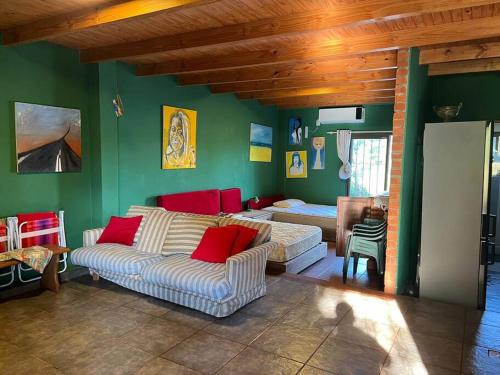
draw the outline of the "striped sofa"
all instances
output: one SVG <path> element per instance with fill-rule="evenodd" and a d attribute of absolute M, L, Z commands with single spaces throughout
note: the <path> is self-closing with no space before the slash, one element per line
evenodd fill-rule
<path fill-rule="evenodd" d="M 268 253 L 276 248 L 277 244 L 270 242 L 271 228 L 270 224 L 218 217 L 169 212 L 161 208 L 138 206 L 132 206 L 126 216 L 144 215 L 132 247 L 115 244 L 95 244 L 104 228 L 85 231 L 83 235 L 83 247 L 71 252 L 71 263 L 89 268 L 90 272 L 132 290 L 195 309 L 217 317 L 227 316 L 266 293 L 265 272 Z M 191 259 L 190 254 L 196 248 L 207 227 L 236 224 L 247 226 L 260 230 L 252 248 L 227 259 L 225 264 L 209 263 Z M 165 236 L 158 235 L 165 230 Z"/>

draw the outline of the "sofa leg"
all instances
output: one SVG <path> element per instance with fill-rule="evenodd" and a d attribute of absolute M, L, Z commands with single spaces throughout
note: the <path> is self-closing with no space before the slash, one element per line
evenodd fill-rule
<path fill-rule="evenodd" d="M 93 281 L 99 281 L 99 274 L 96 272 L 91 270 L 90 272 L 91 278 L 92 276 Z"/>

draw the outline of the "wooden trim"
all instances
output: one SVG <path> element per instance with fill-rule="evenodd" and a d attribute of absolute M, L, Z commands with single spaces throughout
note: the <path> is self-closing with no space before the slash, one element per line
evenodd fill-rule
<path fill-rule="evenodd" d="M 36 41 L 51 38 L 65 33 L 77 31 L 115 22 L 127 20 L 140 17 L 149 16 L 159 12 L 171 12 L 190 7 L 212 3 L 219 0 L 134 0 L 112 5 L 105 5 L 44 19 L 28 24 L 5 30 L 3 34 L 3 43 L 6 45 L 11 45 Z"/>
<path fill-rule="evenodd" d="M 432 64 L 439 63 L 487 58 L 500 57 L 500 42 L 497 41 L 493 42 L 476 42 L 464 45 L 449 45 L 444 47 L 428 48 L 422 49 L 420 52 L 420 64 Z"/>
<path fill-rule="evenodd" d="M 317 87 L 336 86 L 340 87 L 352 84 L 358 82 L 370 82 L 390 80 L 395 80 L 396 69 L 385 69 L 387 70 L 352 72 L 346 72 L 322 75 L 314 75 L 303 77 L 288 79 L 267 80 L 218 84 L 212 85 L 210 90 L 214 93 L 241 92 L 246 92 L 266 90 L 285 89 L 296 88 Z"/>
<path fill-rule="evenodd" d="M 268 104 L 266 105 L 275 105 L 281 109 L 306 108 L 336 107 L 349 106 L 354 106 L 370 104 L 387 104 L 394 103 L 394 97 L 381 97 L 383 98 L 362 99 L 358 99 L 354 98 L 350 99 L 343 99 L 324 101 L 317 101 L 295 102 L 286 103 Z"/>
<path fill-rule="evenodd" d="M 307 77 L 313 74 L 326 74 L 359 71 L 389 69 L 394 69 L 397 65 L 397 51 L 384 51 L 384 52 L 354 56 L 342 57 L 335 59 L 316 61 L 308 60 L 301 62 L 280 64 L 241 69 L 236 69 L 201 73 L 183 74 L 178 77 L 179 83 L 185 85 L 223 83 L 278 79 L 287 78 Z M 137 66 L 137 75 L 142 76 L 169 74 L 163 70 L 163 64 L 150 64 Z"/>
<path fill-rule="evenodd" d="M 347 84 L 343 86 L 331 87 L 310 88 L 294 89 L 271 90 L 237 93 L 238 99 L 260 99 L 281 98 L 311 96 L 331 94 L 354 93 L 376 94 L 383 96 L 385 91 L 389 90 L 393 92 L 395 87 L 395 80 L 391 81 L 369 82 L 353 83 Z"/>
<path fill-rule="evenodd" d="M 191 59 L 178 59 L 159 64 L 146 65 L 139 68 L 142 72 L 150 70 L 154 71 L 158 69 L 164 74 L 175 74 L 229 69 L 241 67 L 250 67 L 287 62 L 296 62 L 306 59 L 311 60 L 333 58 L 340 56 L 351 55 L 419 46 L 486 38 L 496 37 L 500 28 L 500 16 L 489 17 L 407 29 L 358 37 L 335 40 L 329 46 L 324 43 L 296 46 L 283 45 L 275 48 L 248 52 L 243 53 L 239 52 L 215 56 L 209 56 Z"/>
<path fill-rule="evenodd" d="M 484 59 L 461 61 L 444 63 L 436 64 L 430 64 L 428 68 L 428 75 L 431 76 L 458 74 L 477 72 L 500 71 L 500 58 L 491 58 L 489 59 Z"/>
<path fill-rule="evenodd" d="M 260 100 L 263 104 L 270 105 L 276 105 L 280 107 L 298 107 L 302 106 L 317 107 L 323 107 L 346 105 L 358 105 L 370 103 L 381 103 L 394 102 L 394 97 L 395 93 L 394 90 L 385 92 L 382 95 L 377 93 L 369 94 L 364 93 L 340 94 L 329 94 L 306 97 L 273 98 Z"/>
<path fill-rule="evenodd" d="M 93 48 L 82 51 L 81 56 L 82 62 L 93 62 L 117 59 L 121 59 L 175 50 L 235 43 L 262 38 L 304 33 L 350 25 L 356 25 L 380 21 L 387 19 L 393 20 L 425 13 L 444 11 L 466 7 L 490 4 L 495 1 L 474 0 L 470 1 L 428 0 L 407 1 L 395 0 L 366 0 L 359 3 L 342 3 L 330 8 L 326 11 L 324 9 L 296 14 L 291 14 L 239 24 L 189 32 L 175 35 L 168 35 L 134 42 L 118 43 L 113 45 Z"/>

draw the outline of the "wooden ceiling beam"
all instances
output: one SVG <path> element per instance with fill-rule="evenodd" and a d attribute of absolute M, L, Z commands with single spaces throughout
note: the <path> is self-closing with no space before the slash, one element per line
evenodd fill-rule
<path fill-rule="evenodd" d="M 204 85 L 208 84 L 253 81 L 289 78 L 306 77 L 312 74 L 326 74 L 347 72 L 392 69 L 397 67 L 397 51 L 386 51 L 384 52 L 339 58 L 331 60 L 313 61 L 308 60 L 296 63 L 286 63 L 250 68 L 237 69 L 209 72 L 199 73 L 183 74 L 178 76 L 178 82 L 182 85 Z M 141 76 L 158 75 L 164 74 L 161 63 L 153 65 L 138 65 L 136 74 Z"/>
<path fill-rule="evenodd" d="M 271 90 L 237 93 L 237 97 L 240 99 L 265 99 L 310 96 L 324 95 L 329 94 L 354 93 L 365 93 L 368 95 L 374 94 L 383 95 L 385 91 L 394 91 L 395 87 L 395 81 L 381 81 L 379 82 L 371 82 L 351 83 L 340 86 L 309 88 L 291 89 Z"/>
<path fill-rule="evenodd" d="M 420 64 L 430 64 L 479 59 L 484 58 L 489 58 L 500 57 L 500 42 L 496 41 L 492 42 L 473 42 L 469 44 L 461 45 L 450 45 L 442 47 L 420 49 Z"/>
<path fill-rule="evenodd" d="M 104 5 L 40 20 L 29 24 L 23 25 L 10 29 L 4 30 L 3 35 L 3 43 L 6 45 L 11 45 L 36 41 L 51 38 L 63 34 L 82 30 L 115 22 L 129 20 L 140 17 L 149 16 L 161 12 L 171 12 L 205 4 L 209 4 L 219 0 L 132 0 L 116 4 L 116 1 L 109 5 Z"/>
<path fill-rule="evenodd" d="M 348 106 L 371 104 L 394 103 L 394 95 L 390 96 L 372 97 L 366 97 L 351 95 L 331 95 L 329 96 L 316 97 L 295 99 L 286 99 L 270 101 L 271 100 L 261 100 L 261 103 L 265 105 L 275 105 L 281 108 L 311 108 L 325 107 Z"/>
<path fill-rule="evenodd" d="M 81 62 L 93 62 L 118 59 L 123 59 L 175 50 L 234 43 L 262 38 L 296 34 L 386 20 L 391 20 L 433 12 L 490 4 L 495 1 L 479 0 L 460 0 L 456 1 L 442 0 L 420 0 L 412 1 L 390 0 L 366 0 L 362 2 L 348 2 L 331 7 L 327 10 L 322 9 L 316 11 L 292 14 L 245 23 L 189 32 L 180 34 L 157 37 L 145 40 L 135 41 L 88 49 L 81 52 Z"/>
<path fill-rule="evenodd" d="M 485 38 L 492 38 L 497 36 L 500 28 L 500 16 L 487 17 L 467 20 L 400 30 L 357 37 L 341 39 L 333 39 L 320 44 L 304 46 L 294 46 L 282 45 L 276 48 L 263 50 L 209 56 L 192 59 L 183 59 L 173 60 L 159 64 L 140 66 L 138 71 L 160 71 L 164 74 L 177 74 L 193 72 L 200 72 L 229 69 L 241 67 L 251 67 L 284 62 L 296 62 L 301 60 L 330 59 L 340 56 L 351 55 L 404 48 Z"/>
<path fill-rule="evenodd" d="M 462 61 L 434 64 L 430 64 L 428 68 L 428 75 L 431 76 L 458 74 L 478 72 L 496 71 L 500 71 L 500 58 L 490 58 L 488 59 L 482 59 Z"/>
<path fill-rule="evenodd" d="M 247 92 L 267 90 L 301 88 L 314 87 L 337 86 L 341 87 L 358 82 L 365 82 L 388 81 L 396 79 L 396 68 L 374 71 L 346 72 L 322 75 L 312 75 L 305 77 L 296 78 L 242 82 L 219 84 L 212 85 L 210 90 L 214 93 L 243 92 Z"/>

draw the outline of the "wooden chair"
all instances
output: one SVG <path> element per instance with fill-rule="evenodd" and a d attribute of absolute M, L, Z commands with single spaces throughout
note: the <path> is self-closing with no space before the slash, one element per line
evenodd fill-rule
<path fill-rule="evenodd" d="M 11 250 L 13 246 L 13 239 L 10 233 L 11 233 L 7 225 L 5 224 L 0 224 L 0 252 L 6 252 Z M 15 266 L 10 266 L 9 269 L 11 271 L 0 273 L 0 279 L 3 280 L 5 276 L 9 278 L 7 282 L 0 283 L 0 287 L 5 287 L 9 286 L 14 282 L 15 274 Z"/>

